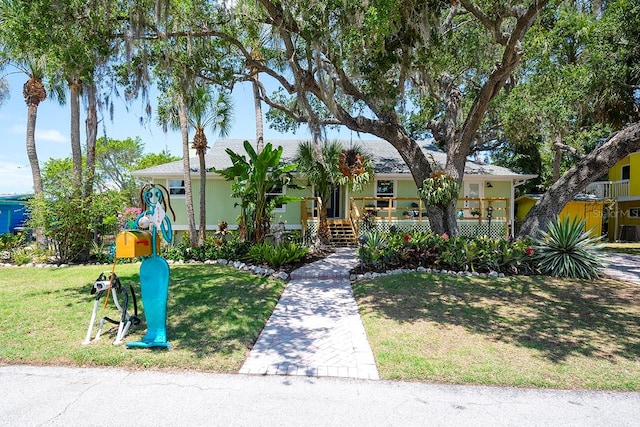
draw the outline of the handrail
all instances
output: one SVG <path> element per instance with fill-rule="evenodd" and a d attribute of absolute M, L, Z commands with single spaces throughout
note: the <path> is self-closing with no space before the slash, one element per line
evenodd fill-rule
<path fill-rule="evenodd" d="M 406 221 L 413 221 L 420 224 L 428 222 L 427 205 L 423 200 L 417 197 L 350 197 L 349 204 L 349 216 L 357 236 L 361 219 L 366 216 L 376 221 L 383 221 L 389 224 L 399 220 Z M 510 219 L 510 199 L 498 197 L 494 198 L 469 198 L 465 197 L 457 200 L 456 206 L 458 214 L 456 220 L 466 222 L 476 222 L 480 225 L 486 222 L 496 221 L 509 223 Z M 319 220 L 319 211 L 322 207 L 321 200 L 317 197 L 306 197 L 301 204 L 302 208 L 301 214 L 303 233 L 307 231 L 307 221 L 312 220 Z M 314 202 L 309 207 L 309 201 Z"/>
<path fill-rule="evenodd" d="M 309 220 L 319 220 L 319 211 L 322 207 L 322 200 L 318 197 L 304 197 L 301 202 L 301 212 L 302 232 L 304 236 L 307 231 L 307 224 Z M 309 201 L 315 202 L 310 207 L 308 204 Z"/>
<path fill-rule="evenodd" d="M 351 197 L 352 211 L 359 208 L 358 216 L 362 216 L 361 212 L 378 220 L 385 220 L 390 222 L 395 219 L 413 219 L 419 222 L 426 221 L 426 205 L 422 199 L 407 197 Z M 510 207 L 509 198 L 459 198 L 457 202 L 458 220 L 476 220 L 481 222 L 488 219 L 490 212 L 492 219 L 509 219 Z M 383 202 L 382 206 L 377 202 Z"/>

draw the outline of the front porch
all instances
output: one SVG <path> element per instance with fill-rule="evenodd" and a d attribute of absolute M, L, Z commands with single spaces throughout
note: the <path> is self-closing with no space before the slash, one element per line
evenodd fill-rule
<path fill-rule="evenodd" d="M 429 232 L 430 229 L 426 206 L 420 198 L 398 197 L 350 197 L 346 218 L 328 218 L 329 229 L 336 244 L 344 246 L 349 245 L 357 245 L 357 239 L 361 231 L 368 230 L 388 231 L 392 230 Z M 462 198 L 457 201 L 459 235 L 473 237 L 483 235 L 495 238 L 510 237 L 512 218 L 511 200 L 507 198 Z M 318 229 L 320 209 L 324 209 L 318 197 L 304 198 L 301 204 L 301 219 L 303 236 L 308 239 L 315 235 Z"/>

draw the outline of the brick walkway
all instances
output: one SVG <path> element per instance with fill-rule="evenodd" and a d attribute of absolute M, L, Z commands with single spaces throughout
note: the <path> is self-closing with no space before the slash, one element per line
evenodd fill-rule
<path fill-rule="evenodd" d="M 349 271 L 356 263 L 354 249 L 338 249 L 335 253 L 324 259 L 305 266 L 293 272 L 280 300 L 239 373 L 248 374 L 261 374 L 342 377 L 368 379 L 379 379 L 377 369 L 358 311 L 349 280 Z"/>

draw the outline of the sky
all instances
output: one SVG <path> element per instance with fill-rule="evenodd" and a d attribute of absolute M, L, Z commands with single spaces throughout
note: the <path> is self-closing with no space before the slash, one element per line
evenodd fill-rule
<path fill-rule="evenodd" d="M 26 152 L 26 128 L 27 108 L 22 95 L 22 87 L 27 78 L 24 74 L 15 73 L 5 76 L 9 84 L 10 96 L 0 107 L 0 194 L 27 194 L 33 192 L 30 166 Z M 121 139 L 140 137 L 145 146 L 145 153 L 158 153 L 166 149 L 173 155 L 181 156 L 182 150 L 180 133 L 176 131 L 169 131 L 165 134 L 160 127 L 153 123 L 144 126 L 140 124 L 139 117 L 146 117 L 142 103 L 138 102 L 128 106 L 123 99 L 115 99 L 114 119 L 99 116 L 99 137 L 105 135 L 110 138 Z M 69 105 L 60 106 L 56 101 L 47 99 L 38 107 L 36 131 L 36 146 L 40 167 L 50 158 L 64 158 L 72 156 L 69 136 L 70 120 Z M 255 113 L 251 87 L 249 82 L 235 85 L 233 94 L 234 104 L 234 120 L 230 133 L 226 138 L 255 140 Z M 295 134 L 282 134 L 270 128 L 265 120 L 264 127 L 266 143 L 271 139 L 305 139 L 310 137 L 304 126 Z M 333 132 L 330 138 L 350 138 L 350 131 L 345 130 Z M 81 142 L 85 143 L 84 128 L 85 114 L 81 114 Z M 206 136 L 210 142 L 218 139 L 218 135 L 208 131 Z M 155 111 L 157 104 L 153 98 L 151 104 Z M 267 112 L 267 107 L 263 105 L 263 113 Z"/>

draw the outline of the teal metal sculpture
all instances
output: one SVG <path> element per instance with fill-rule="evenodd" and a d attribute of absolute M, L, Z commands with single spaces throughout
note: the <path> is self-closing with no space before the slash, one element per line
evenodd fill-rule
<path fill-rule="evenodd" d="M 170 277 L 169 267 L 167 261 L 158 255 L 157 240 L 157 234 L 159 229 L 166 242 L 171 243 L 172 239 L 172 232 L 171 223 L 166 214 L 167 203 L 173 214 L 169 201 L 169 194 L 164 186 L 151 184 L 144 186 L 140 196 L 147 208 L 138 216 L 136 223 L 142 227 L 148 225 L 152 231 L 152 255 L 144 258 L 140 268 L 140 279 L 142 300 L 147 327 L 147 332 L 141 341 L 127 342 L 126 346 L 132 348 L 147 348 L 156 347 L 167 348 L 171 345 L 167 342 L 166 323 L 168 292 Z"/>

